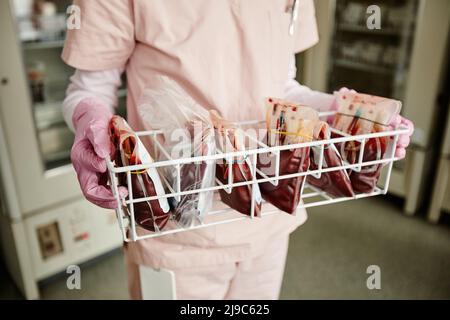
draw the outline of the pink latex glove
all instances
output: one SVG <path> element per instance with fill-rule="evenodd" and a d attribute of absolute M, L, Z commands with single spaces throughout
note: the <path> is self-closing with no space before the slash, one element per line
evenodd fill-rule
<path fill-rule="evenodd" d="M 105 105 L 93 98 L 89 98 L 81 101 L 75 109 L 72 119 L 75 129 L 75 140 L 71 152 L 71 159 L 79 180 L 80 186 L 87 200 L 103 208 L 112 209 L 117 208 L 117 203 L 110 188 L 107 184 L 108 179 L 107 168 L 105 158 L 113 153 L 114 148 L 110 140 L 108 128 L 112 113 Z M 128 194 L 127 189 L 123 187 L 119 187 L 119 193 L 122 198 Z"/>
<path fill-rule="evenodd" d="M 396 148 L 395 157 L 401 159 L 405 158 L 406 154 L 406 149 L 409 145 L 410 144 L 411 136 L 413 135 L 414 129 L 414 124 L 409 120 L 399 115 L 398 115 L 391 121 L 390 126 L 394 129 L 396 129 L 400 127 L 400 126 L 408 128 L 408 133 L 403 135 L 400 135 L 397 144 Z"/>

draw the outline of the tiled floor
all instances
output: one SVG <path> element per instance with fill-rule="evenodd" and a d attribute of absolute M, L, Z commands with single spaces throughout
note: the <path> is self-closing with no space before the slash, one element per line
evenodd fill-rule
<path fill-rule="evenodd" d="M 435 226 L 429 224 L 420 218 L 409 218 L 401 214 L 399 207 L 389 198 L 375 198 L 346 203 L 330 207 L 322 207 L 309 210 L 309 221 L 291 236 L 290 247 L 281 298 L 286 299 L 416 299 L 423 298 L 450 299 L 450 228 L 446 226 Z M 82 290 L 69 291 L 66 287 L 66 277 L 61 277 L 48 281 L 41 286 L 42 299 L 127 299 L 126 278 L 121 251 L 120 250 L 82 267 Z M 366 285 L 367 276 L 366 270 L 369 265 L 378 265 L 381 269 L 381 290 L 370 291 Z M 0 298 L 16 298 L 21 297 L 2 270 L 0 273 Z"/>
<path fill-rule="evenodd" d="M 401 215 L 399 208 L 383 198 L 374 198 L 340 205 L 332 208 L 322 207 L 310 211 L 310 221 L 292 235 L 290 253 L 287 264 L 282 295 L 285 299 L 450 299 L 450 228 L 446 226 L 434 226 L 419 218 L 412 218 Z M 378 265 L 381 269 L 381 290 L 369 291 L 366 284 L 368 275 L 366 271 L 369 265 Z"/>

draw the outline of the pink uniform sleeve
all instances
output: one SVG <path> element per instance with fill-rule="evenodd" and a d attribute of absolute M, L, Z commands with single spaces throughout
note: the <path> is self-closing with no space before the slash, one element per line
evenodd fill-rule
<path fill-rule="evenodd" d="M 330 111 L 334 107 L 335 99 L 333 95 L 317 91 L 312 90 L 309 88 L 300 84 L 296 79 L 296 75 L 297 71 L 295 64 L 295 56 L 293 55 L 290 61 L 288 77 L 285 87 L 284 99 L 290 101 L 308 106 L 313 108 L 320 112 Z"/>
<path fill-rule="evenodd" d="M 94 71 L 77 70 L 70 79 L 70 83 L 66 92 L 66 96 L 63 105 L 63 115 L 66 122 L 71 130 L 74 131 L 72 119 L 75 110 L 81 101 L 88 99 L 96 99 L 103 105 L 107 107 L 111 110 L 111 113 L 115 113 L 115 108 L 118 104 L 118 89 L 121 84 L 121 75 L 124 70 L 118 69 L 112 69 L 114 70 Z"/>
<path fill-rule="evenodd" d="M 80 8 L 80 18 L 81 24 L 79 29 L 68 30 L 67 36 L 62 55 L 62 59 L 68 64 L 77 69 L 93 71 L 120 68 L 124 67 L 135 47 L 134 26 L 132 6 L 132 0 L 75 0 L 74 4 Z"/>
<path fill-rule="evenodd" d="M 318 43 L 319 39 L 317 23 L 316 19 L 314 1 L 312 0 L 299 0 L 299 5 L 298 16 L 295 31 L 295 39 L 294 52 L 297 53 L 304 51 L 312 47 Z"/>

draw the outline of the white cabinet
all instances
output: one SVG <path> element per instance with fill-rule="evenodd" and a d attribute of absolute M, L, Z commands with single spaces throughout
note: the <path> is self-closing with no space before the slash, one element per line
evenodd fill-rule
<path fill-rule="evenodd" d="M 60 79 L 52 80 L 53 72 L 60 72 L 67 69 L 59 58 L 59 50 L 51 48 L 46 53 L 38 52 L 34 53 L 27 50 L 22 45 L 17 28 L 16 18 L 10 1 L 0 1 L 0 25 L 2 44 L 0 48 L 0 76 L 2 80 L 0 87 L 0 117 L 8 149 L 7 156 L 9 160 L 14 177 L 17 196 L 22 216 L 34 213 L 56 204 L 55 202 L 63 203 L 80 197 L 80 190 L 74 172 L 71 167 L 67 154 L 67 146 L 73 138 L 64 123 L 53 124 L 53 128 L 48 130 L 40 130 L 36 121 L 39 117 L 39 109 L 47 103 L 55 108 L 61 108 L 61 99 L 64 95 L 64 90 L 70 73 L 59 75 Z M 52 101 L 53 97 L 49 97 L 34 103 L 30 80 L 30 66 L 25 64 L 35 58 L 43 63 L 40 57 L 54 60 L 46 68 L 49 76 L 42 80 L 44 86 L 52 86 L 52 81 L 61 82 L 58 94 L 49 87 L 41 90 L 50 92 L 49 96 L 59 95 L 60 100 Z M 55 161 L 56 153 L 66 151 L 65 155 Z M 60 165 L 51 165 L 48 158 L 54 156 L 53 162 Z M 61 80 L 65 76 L 65 81 Z"/>
<path fill-rule="evenodd" d="M 7 0 L 0 2 L 0 171 L 1 198 L 0 230 L 2 249 L 8 270 L 26 298 L 38 298 L 37 281 L 65 270 L 68 265 L 81 263 L 121 245 L 121 236 L 113 212 L 98 208 L 88 203 L 82 196 L 70 159 L 70 150 L 74 136 L 63 121 L 61 110 L 66 88 L 73 70 L 64 64 L 60 57 L 63 45 L 65 9 L 72 1 L 54 1 L 58 13 L 47 21 L 45 30 L 33 27 L 29 14 L 30 1 Z M 121 105 L 125 104 L 122 93 Z M 18 7 L 15 13 L 13 3 Z"/>
<path fill-rule="evenodd" d="M 120 246 L 122 239 L 118 228 L 117 221 L 114 211 L 103 210 L 85 201 L 82 200 L 47 211 L 45 215 L 38 215 L 30 217 L 25 220 L 25 227 L 30 247 L 31 258 L 33 262 L 33 272 L 37 280 L 41 280 L 58 272 L 65 271 L 68 265 L 82 262 L 95 257 L 100 253 L 106 252 Z"/>

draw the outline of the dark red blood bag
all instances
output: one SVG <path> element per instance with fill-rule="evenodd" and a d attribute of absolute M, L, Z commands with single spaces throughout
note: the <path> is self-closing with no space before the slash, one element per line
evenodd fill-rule
<path fill-rule="evenodd" d="M 319 189 L 324 191 L 331 196 L 339 198 L 340 197 L 353 197 L 354 194 L 350 178 L 346 170 L 341 169 L 322 173 L 320 178 L 318 179 L 311 175 L 308 178 L 307 182 L 311 185 Z M 339 153 L 334 144 L 325 144 L 324 149 L 322 169 L 343 166 L 343 162 Z M 325 122 L 319 122 L 315 129 L 314 136 L 315 140 L 329 140 L 331 135 L 329 125 Z M 321 146 L 316 147 L 312 147 L 310 156 L 311 158 L 310 171 L 314 171 L 319 169 L 320 160 Z"/>
<path fill-rule="evenodd" d="M 401 107 L 401 102 L 395 100 L 369 95 L 349 92 L 351 93 L 335 93 L 339 109 L 334 121 L 333 127 L 342 132 L 354 135 L 366 134 L 386 131 L 391 129 L 389 125 L 392 119 L 400 113 Z M 369 193 L 373 191 L 376 186 L 384 164 L 377 164 L 369 166 L 363 166 L 359 172 L 353 170 L 349 170 L 349 174 L 352 185 L 354 191 L 360 193 Z M 375 161 L 383 159 L 390 142 L 390 137 L 375 138 L 367 139 L 365 144 L 363 156 L 363 162 Z M 361 148 L 361 143 L 357 141 L 352 141 L 338 144 L 337 147 L 341 154 L 342 158 L 350 164 L 357 164 L 359 160 Z M 333 133 L 332 137 L 340 137 L 341 135 Z"/>
<path fill-rule="evenodd" d="M 154 162 L 138 137 L 132 130 L 124 119 L 118 116 L 114 116 L 110 122 L 110 136 L 115 148 L 114 160 L 117 167 L 121 167 Z M 134 216 L 137 224 L 147 230 L 154 231 L 162 230 L 170 218 L 170 209 L 166 198 L 161 199 L 134 203 Z M 131 172 L 131 186 L 128 186 L 127 172 L 118 174 L 118 181 L 120 185 L 126 186 L 133 191 L 133 199 L 145 198 L 164 194 L 164 190 L 157 171 L 154 167 L 146 170 Z M 131 211 L 124 207 L 124 211 L 131 214 Z"/>
<path fill-rule="evenodd" d="M 312 141 L 314 127 L 319 120 L 318 113 L 313 109 L 273 98 L 269 98 L 266 102 L 267 111 L 266 116 L 266 122 L 268 131 L 267 142 L 268 146 L 292 145 Z M 301 194 L 303 186 L 305 182 L 305 176 L 280 180 L 276 186 L 269 182 L 259 184 L 264 199 L 279 209 L 291 214 L 295 212 L 301 200 Z M 279 175 L 286 175 L 307 172 L 310 164 L 310 147 L 299 148 L 291 149 L 280 152 L 280 158 Z M 276 156 L 264 153 L 258 156 L 258 169 L 267 176 L 274 177 L 276 173 Z"/>
<path fill-rule="evenodd" d="M 252 185 L 235 187 L 234 187 L 230 193 L 222 189 L 219 192 L 222 202 L 226 204 L 233 209 L 245 215 L 251 215 L 252 192 L 260 192 L 258 191 L 252 191 Z M 216 177 L 224 184 L 228 184 L 228 171 L 232 169 L 232 179 L 233 183 L 245 182 L 253 180 L 253 175 L 248 164 L 244 162 L 234 163 L 231 166 L 225 162 L 220 164 L 218 163 L 216 167 Z M 261 199 L 255 198 L 254 216 L 261 216 Z M 254 188 L 259 188 L 256 184 Z"/>
<path fill-rule="evenodd" d="M 261 217 L 261 210 L 262 200 L 258 184 L 232 187 L 231 192 L 223 189 L 219 190 L 221 201 L 233 209 L 243 214 L 251 216 L 252 211 L 252 200 L 254 203 L 254 216 Z M 216 141 L 222 152 L 227 153 L 240 151 L 244 150 L 245 144 L 242 129 L 238 128 L 230 122 L 221 118 L 217 112 L 213 111 L 210 114 L 216 130 Z M 227 185 L 229 182 L 229 175 L 231 170 L 231 183 L 249 182 L 253 180 L 255 174 L 252 170 L 252 165 L 250 159 L 245 157 L 235 157 L 231 164 L 224 159 L 218 159 L 216 166 L 216 177 L 222 184 Z"/>
<path fill-rule="evenodd" d="M 279 180 L 277 187 L 269 182 L 260 184 L 260 189 L 264 199 L 275 206 L 282 211 L 292 214 L 295 212 L 301 199 L 301 190 L 304 183 L 305 177 L 301 177 Z M 279 175 L 286 175 L 304 172 L 308 171 L 309 163 L 309 148 L 299 148 L 292 150 L 288 150 L 280 152 L 280 170 Z M 265 153 L 258 156 L 258 168 L 268 176 L 273 178 L 275 175 L 275 157 Z"/>

